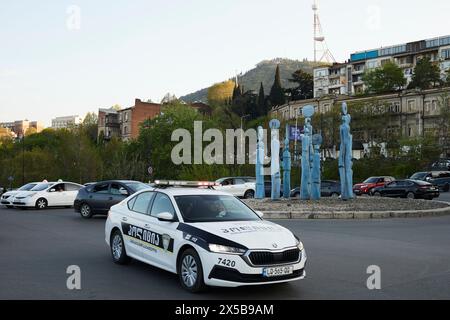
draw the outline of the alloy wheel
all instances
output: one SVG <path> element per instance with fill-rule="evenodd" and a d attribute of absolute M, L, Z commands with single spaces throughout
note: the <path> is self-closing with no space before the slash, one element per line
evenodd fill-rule
<path fill-rule="evenodd" d="M 112 250 L 113 256 L 115 260 L 119 260 L 122 254 L 123 246 L 122 238 L 121 238 L 119 234 L 116 234 L 113 239 L 112 246 Z"/>
<path fill-rule="evenodd" d="M 80 210 L 81 211 L 81 215 L 84 217 L 89 217 L 91 213 L 91 209 L 90 208 L 87 204 L 83 204 Z"/>
<path fill-rule="evenodd" d="M 198 273 L 197 275 L 198 271 L 197 264 L 194 258 L 190 255 L 186 255 L 183 259 L 181 269 L 182 278 L 185 285 L 190 288 L 194 286 L 197 281 Z"/>

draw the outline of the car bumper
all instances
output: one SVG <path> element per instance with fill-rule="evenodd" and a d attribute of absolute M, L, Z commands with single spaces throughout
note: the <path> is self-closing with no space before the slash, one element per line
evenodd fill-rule
<path fill-rule="evenodd" d="M 306 275 L 305 267 L 307 258 L 305 249 L 302 251 L 300 261 L 294 262 L 290 264 L 276 265 L 266 266 L 269 267 L 276 267 L 293 266 L 293 274 L 273 277 L 267 277 L 263 275 L 265 267 L 259 266 L 250 266 L 241 256 L 221 254 L 217 254 L 202 250 L 200 254 L 204 270 L 204 283 L 210 286 L 227 287 L 234 287 L 273 284 L 294 281 L 304 279 Z M 218 263 L 218 261 L 235 261 L 234 267 L 226 266 Z"/>
<path fill-rule="evenodd" d="M 14 201 L 12 203 L 13 206 L 16 207 L 34 207 L 35 205 L 35 200 L 33 199 L 14 199 Z"/>
<path fill-rule="evenodd" d="M 5 199 L 1 199 L 0 202 L 1 205 L 8 206 L 12 206 L 12 204 L 9 200 Z"/>

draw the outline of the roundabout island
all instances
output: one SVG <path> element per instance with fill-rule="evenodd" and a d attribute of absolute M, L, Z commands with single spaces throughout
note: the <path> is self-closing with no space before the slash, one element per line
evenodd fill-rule
<path fill-rule="evenodd" d="M 450 215 L 450 203 L 438 201 L 406 199 L 397 198 L 359 197 L 352 200 L 345 201 L 335 198 L 325 198 L 315 201 L 302 201 L 298 199 L 283 199 L 276 201 L 269 199 L 245 199 L 244 202 L 253 209 L 264 213 L 264 218 L 269 219 L 375 219 L 398 218 L 411 218 L 428 217 Z"/>

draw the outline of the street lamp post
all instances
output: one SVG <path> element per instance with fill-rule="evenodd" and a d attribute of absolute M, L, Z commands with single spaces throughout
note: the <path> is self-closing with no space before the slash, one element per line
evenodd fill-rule
<path fill-rule="evenodd" d="M 240 125 L 241 131 L 241 136 L 240 149 L 242 155 L 243 151 L 243 149 L 242 151 L 243 145 L 243 121 L 246 117 L 247 118 L 251 116 L 248 114 L 247 115 L 241 116 L 241 127 Z"/>
<path fill-rule="evenodd" d="M 24 157 L 25 151 L 25 135 L 23 132 L 22 137 L 22 185 L 25 185 L 25 155 Z"/>

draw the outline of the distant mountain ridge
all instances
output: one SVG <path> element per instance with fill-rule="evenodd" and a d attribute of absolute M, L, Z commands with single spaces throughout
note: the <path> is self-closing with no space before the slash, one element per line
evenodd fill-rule
<path fill-rule="evenodd" d="M 294 72 L 300 69 L 311 74 L 312 74 L 314 67 L 319 64 L 305 60 L 302 61 L 282 58 L 278 58 L 270 60 L 264 60 L 257 64 L 256 67 L 238 76 L 238 80 L 241 86 L 243 86 L 246 91 L 251 90 L 257 93 L 259 90 L 261 81 L 263 84 L 266 95 L 268 95 L 273 84 L 276 68 L 279 64 L 282 86 L 285 88 L 291 88 L 293 85 L 289 80 Z M 207 103 L 207 98 L 208 88 L 204 88 L 193 93 L 180 97 L 180 99 L 188 103 L 199 101 Z"/>

